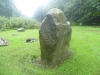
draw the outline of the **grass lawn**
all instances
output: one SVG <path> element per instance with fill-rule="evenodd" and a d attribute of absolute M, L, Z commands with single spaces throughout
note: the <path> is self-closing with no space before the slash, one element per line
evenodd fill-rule
<path fill-rule="evenodd" d="M 0 75 L 100 75 L 100 28 L 96 28 L 83 26 L 72 26 L 73 31 L 72 32 L 72 37 L 70 45 L 70 47 L 74 54 L 73 55 L 70 59 L 66 60 L 63 64 L 62 63 L 59 67 L 51 69 L 46 69 L 42 67 L 37 67 L 32 61 L 33 56 L 38 57 L 40 56 L 40 52 L 39 37 L 38 31 L 37 29 L 33 29 L 27 30 L 24 32 L 18 32 L 15 30 L 4 31 L 0 31 L 0 37 L 3 37 L 9 40 L 9 46 L 1 47 L 0 48 Z M 38 40 L 35 42 L 31 43 L 27 43 L 23 42 L 28 38 L 35 38 Z M 12 36 L 12 34 L 17 34 L 16 36 Z"/>

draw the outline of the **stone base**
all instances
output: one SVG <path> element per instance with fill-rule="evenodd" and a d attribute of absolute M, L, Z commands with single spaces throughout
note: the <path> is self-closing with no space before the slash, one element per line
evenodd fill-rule
<path fill-rule="evenodd" d="M 70 50 L 65 54 L 67 55 L 61 56 L 63 57 L 58 60 L 56 60 L 53 62 L 48 64 L 48 63 L 42 61 L 41 58 L 42 57 L 37 58 L 35 61 L 36 65 L 40 67 L 43 66 L 41 67 L 50 68 L 54 68 L 59 66 L 65 61 L 70 58 L 73 54 L 72 50 Z"/>
<path fill-rule="evenodd" d="M 0 45 L 0 47 L 4 46 L 8 46 L 8 44 L 4 44 L 6 45 Z"/>
<path fill-rule="evenodd" d="M 52 63 L 50 63 L 54 65 L 52 66 L 59 65 L 71 57 L 73 53 L 71 50 L 67 50 L 69 51 L 65 54 L 67 55 L 63 55 L 62 58 L 61 58 L 58 60 L 56 60 Z"/>

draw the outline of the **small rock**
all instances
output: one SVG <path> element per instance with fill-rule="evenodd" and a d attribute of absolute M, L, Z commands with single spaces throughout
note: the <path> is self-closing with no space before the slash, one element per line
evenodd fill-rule
<path fill-rule="evenodd" d="M 8 46 L 8 42 L 5 38 L 1 37 L 3 38 L 0 38 L 0 46 Z"/>
<path fill-rule="evenodd" d="M 22 32 L 26 30 L 23 28 L 18 28 L 17 30 L 18 32 Z"/>
<path fill-rule="evenodd" d="M 26 42 L 33 42 L 37 41 L 33 38 L 30 38 L 26 39 Z"/>
<path fill-rule="evenodd" d="M 12 36 L 17 36 L 19 34 L 12 34 Z"/>

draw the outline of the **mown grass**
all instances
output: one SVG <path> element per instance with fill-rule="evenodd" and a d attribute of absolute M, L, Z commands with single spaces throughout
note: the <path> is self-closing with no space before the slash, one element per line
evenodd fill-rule
<path fill-rule="evenodd" d="M 32 61 L 33 56 L 38 57 L 40 56 L 40 50 L 39 39 L 38 30 L 36 29 L 27 30 L 24 32 L 18 32 L 15 30 L 4 31 L 0 31 L 0 37 L 3 37 L 9 40 L 9 46 L 1 47 L 0 48 L 0 75 L 100 75 L 100 28 L 86 27 L 80 26 L 82 27 L 77 26 L 73 26 L 72 29 L 73 29 L 72 34 L 72 38 L 71 40 L 70 47 L 74 54 L 73 55 L 70 59 L 66 60 L 63 64 L 62 63 L 59 67 L 51 69 L 47 68 L 41 67 L 36 66 Z M 30 38 L 32 37 L 37 39 L 37 41 L 33 43 L 24 43 L 25 39 Z M 17 34 L 16 36 L 12 36 L 12 34 Z"/>

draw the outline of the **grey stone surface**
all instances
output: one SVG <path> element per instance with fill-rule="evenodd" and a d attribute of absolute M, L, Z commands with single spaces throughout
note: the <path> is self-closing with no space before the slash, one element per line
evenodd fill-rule
<path fill-rule="evenodd" d="M 46 16 L 42 22 L 39 32 L 40 45 L 41 51 L 41 60 L 43 63 L 50 64 L 58 64 L 59 62 L 64 60 L 68 57 L 70 44 L 72 29 L 70 25 L 71 24 L 68 24 L 67 20 L 62 11 L 56 8 L 54 8 L 52 9 L 48 12 Z"/>
<path fill-rule="evenodd" d="M 17 36 L 19 34 L 12 34 L 12 36 Z"/>
<path fill-rule="evenodd" d="M 18 28 L 17 30 L 18 32 L 22 32 L 26 30 L 23 28 Z"/>
<path fill-rule="evenodd" d="M 34 38 L 30 38 L 26 39 L 27 44 L 29 42 L 35 42 L 37 40 Z"/>
<path fill-rule="evenodd" d="M 0 38 L 0 46 L 8 46 L 8 42 L 5 38 L 1 37 L 3 38 Z"/>

